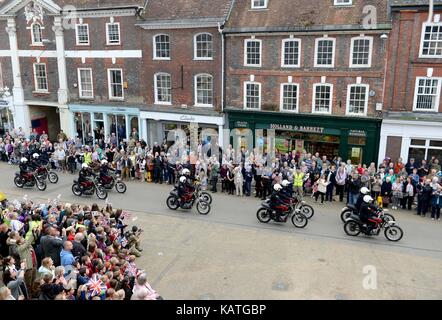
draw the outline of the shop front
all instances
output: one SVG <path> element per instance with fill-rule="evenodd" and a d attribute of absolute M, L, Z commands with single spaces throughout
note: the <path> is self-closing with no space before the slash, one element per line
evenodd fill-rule
<path fill-rule="evenodd" d="M 400 157 L 405 164 L 410 158 L 414 158 L 419 164 L 421 160 L 430 160 L 434 157 L 442 161 L 442 118 L 440 122 L 425 120 L 416 121 L 414 120 L 395 120 L 389 119 L 383 121 L 381 133 L 379 162 L 388 157 L 395 161 Z"/>
<path fill-rule="evenodd" d="M 218 138 L 218 144 L 223 147 L 223 136 L 224 116 L 211 116 L 190 114 L 143 111 L 139 114 L 142 121 L 142 126 L 145 126 L 144 132 L 146 141 L 151 144 L 155 142 L 161 143 L 167 139 L 167 143 L 170 147 L 179 137 L 175 134 L 180 133 L 187 144 L 190 144 L 192 140 L 195 141 L 202 141 L 210 139 L 215 136 Z"/>
<path fill-rule="evenodd" d="M 378 156 L 379 138 L 381 123 L 381 119 L 359 118 L 347 118 L 343 117 L 297 114 L 287 114 L 268 112 L 251 112 L 239 110 L 228 110 L 228 116 L 229 128 L 236 131 L 231 132 L 230 143 L 233 144 L 233 138 L 243 135 L 242 146 L 249 147 L 243 144 L 253 144 L 253 148 L 261 146 L 267 149 L 267 137 L 274 135 L 274 148 L 282 154 L 294 150 L 300 151 L 304 150 L 313 154 L 318 152 L 330 159 L 339 156 L 344 160 L 352 159 L 352 163 L 365 163 L 376 162 Z M 256 141 L 257 132 L 260 139 Z"/>
<path fill-rule="evenodd" d="M 68 105 L 72 116 L 72 122 L 73 132 L 70 136 L 79 137 L 84 144 L 93 144 L 100 140 L 106 140 L 113 135 L 115 135 L 118 144 L 129 137 L 134 128 L 138 131 L 140 137 L 142 137 L 140 130 L 140 112 L 138 108 L 119 107 L 80 105 Z"/>

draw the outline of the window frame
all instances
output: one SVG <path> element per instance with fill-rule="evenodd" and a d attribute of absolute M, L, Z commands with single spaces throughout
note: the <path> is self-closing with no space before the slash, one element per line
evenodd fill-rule
<path fill-rule="evenodd" d="M 346 107 L 346 116 L 367 116 L 368 110 L 368 103 L 369 99 L 370 85 L 368 84 L 356 84 L 352 83 L 354 84 L 348 84 L 347 87 Z M 364 113 L 350 113 L 350 100 L 351 88 L 354 87 L 365 87 L 366 89 L 366 96 L 364 106 Z"/>
<path fill-rule="evenodd" d="M 369 36 L 357 36 L 359 37 L 355 37 L 351 38 L 351 43 L 349 67 L 352 68 L 371 68 L 372 64 L 373 41 L 373 37 Z M 368 64 L 361 65 L 357 64 L 353 64 L 354 46 L 354 41 L 356 40 L 369 40 L 370 43 L 369 46 Z"/>
<path fill-rule="evenodd" d="M 108 77 L 108 94 L 109 100 L 115 100 L 120 101 L 124 100 L 124 94 L 125 96 L 124 89 L 124 78 L 123 69 L 121 68 L 109 68 L 107 69 Z M 122 97 L 116 97 L 112 96 L 112 90 L 111 75 L 111 71 L 120 71 L 121 73 L 121 79 L 122 93 Z"/>
<path fill-rule="evenodd" d="M 89 24 L 85 23 L 79 23 L 75 25 L 76 44 L 78 46 L 89 46 L 90 44 L 90 39 Z M 87 30 L 87 43 L 80 43 L 79 40 L 79 36 L 78 27 L 80 27 L 81 26 L 86 26 Z"/>
<path fill-rule="evenodd" d="M 30 27 L 31 31 L 31 45 L 34 46 L 44 46 L 43 39 L 43 31 L 44 27 L 39 23 L 37 22 L 33 22 Z M 34 26 L 39 26 L 40 30 L 40 34 L 41 40 L 40 42 L 36 42 L 34 41 L 35 39 Z"/>
<path fill-rule="evenodd" d="M 249 38 L 244 40 L 244 66 L 247 67 L 254 67 L 258 68 L 262 67 L 262 39 L 259 39 Z M 249 42 L 257 42 L 260 44 L 259 57 L 259 64 L 248 64 L 247 61 L 247 56 L 248 58 L 247 51 L 247 46 Z"/>
<path fill-rule="evenodd" d="M 121 45 L 121 29 L 120 22 L 110 22 L 106 23 L 106 45 L 109 46 L 116 46 Z M 118 43 L 110 43 L 109 34 L 109 26 L 111 25 L 118 25 Z"/>
<path fill-rule="evenodd" d="M 260 82 L 254 81 L 245 81 L 243 87 L 243 109 L 246 110 L 261 110 L 262 104 L 262 85 Z M 259 107 L 257 108 L 247 108 L 247 85 L 250 84 L 259 85 Z"/>
<path fill-rule="evenodd" d="M 157 34 L 153 36 L 153 60 L 171 60 L 171 42 L 170 38 L 171 38 L 169 34 L 161 33 L 162 34 Z M 157 57 L 157 47 L 156 38 L 159 36 L 166 36 L 168 37 L 169 49 L 169 56 L 167 57 Z"/>
<path fill-rule="evenodd" d="M 255 0 L 251 0 L 251 8 L 252 10 L 267 9 L 269 0 L 264 0 L 264 5 L 262 6 L 256 6 L 255 4 Z"/>
<path fill-rule="evenodd" d="M 207 32 L 200 32 L 202 33 L 195 34 L 194 37 L 194 60 L 201 61 L 210 61 L 214 60 L 214 49 L 213 36 L 211 33 Z M 198 57 L 197 55 L 198 51 L 197 42 L 197 37 L 203 35 L 210 35 L 211 39 L 212 46 L 211 49 L 211 57 Z"/>
<path fill-rule="evenodd" d="M 419 54 L 419 58 L 430 59 L 437 59 L 442 58 L 442 55 L 438 56 L 428 55 L 424 55 L 423 52 L 424 46 L 423 46 L 425 39 L 425 30 L 427 26 L 440 26 L 441 28 L 441 34 L 442 32 L 442 22 L 437 23 L 435 22 L 424 22 L 422 25 L 421 37 L 420 42 Z"/>
<path fill-rule="evenodd" d="M 302 40 L 299 38 L 288 38 L 282 40 L 281 55 L 281 67 L 284 68 L 300 68 L 301 63 L 302 45 Z M 286 52 L 285 51 L 285 47 L 286 43 L 294 41 L 298 42 L 298 63 L 295 65 L 289 65 L 285 64 L 285 56 Z"/>
<path fill-rule="evenodd" d="M 172 75 L 166 72 L 159 72 L 154 74 L 154 104 L 159 105 L 172 105 L 173 98 L 172 93 Z M 170 102 L 159 101 L 158 98 L 158 81 L 157 77 L 163 75 L 169 76 L 170 80 Z"/>
<path fill-rule="evenodd" d="M 315 83 L 314 85 L 313 83 L 312 94 L 312 113 L 317 114 L 332 114 L 333 107 L 333 103 L 334 85 L 330 83 Z M 316 88 L 320 86 L 326 86 L 330 87 L 330 104 L 329 111 L 326 112 L 322 111 L 317 111 L 315 110 L 316 100 Z"/>
<path fill-rule="evenodd" d="M 415 82 L 415 88 L 413 100 L 413 112 L 430 112 L 428 113 L 435 112 L 439 112 L 440 106 L 441 87 L 442 85 L 442 77 L 416 77 Z M 415 108 L 417 107 L 417 101 L 419 84 L 419 80 L 421 80 L 422 79 L 427 79 L 438 80 L 437 91 L 436 99 L 435 108 L 431 110 L 419 109 Z"/>
<path fill-rule="evenodd" d="M 317 68 L 334 68 L 335 66 L 336 52 L 336 38 L 332 37 L 321 37 L 315 39 L 315 48 L 314 63 L 314 67 Z M 317 63 L 318 61 L 318 46 L 320 41 L 325 41 L 325 40 L 334 42 L 333 43 L 332 60 L 332 64 L 330 65 L 321 65 Z"/>
<path fill-rule="evenodd" d="M 300 87 L 299 83 L 281 83 L 280 86 L 280 111 L 282 112 L 295 113 L 299 113 L 299 105 Z M 292 85 L 297 87 L 296 107 L 296 109 L 292 110 L 287 110 L 283 108 L 284 106 L 284 87 L 288 85 Z"/>
<path fill-rule="evenodd" d="M 93 100 L 95 97 L 94 92 L 94 88 L 93 73 L 92 68 L 77 68 L 78 79 L 79 97 L 80 99 Z M 82 93 L 82 92 L 81 71 L 85 70 L 86 70 L 90 72 L 91 88 L 92 88 L 91 93 L 92 91 L 92 96 L 84 96 Z"/>
<path fill-rule="evenodd" d="M 48 74 L 47 67 L 46 63 L 38 62 L 39 63 L 35 62 L 37 63 L 33 63 L 34 82 L 34 92 L 39 93 L 49 93 Z M 37 75 L 36 70 L 36 66 L 38 65 L 42 65 L 44 66 L 45 74 L 46 89 L 39 89 L 38 86 Z"/>
<path fill-rule="evenodd" d="M 210 108 L 214 107 L 214 77 L 210 74 L 206 73 L 202 73 L 194 76 L 194 106 L 199 107 L 210 107 Z M 198 96 L 197 79 L 201 76 L 206 76 L 211 78 L 212 90 L 211 88 L 212 94 L 212 104 L 206 104 L 198 103 Z"/>

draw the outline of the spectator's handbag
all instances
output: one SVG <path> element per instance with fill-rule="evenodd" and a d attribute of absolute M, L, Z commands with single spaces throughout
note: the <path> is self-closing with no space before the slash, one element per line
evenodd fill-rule
<path fill-rule="evenodd" d="M 388 205 L 390 203 L 390 199 L 389 196 L 383 196 L 382 201 L 384 205 Z"/>

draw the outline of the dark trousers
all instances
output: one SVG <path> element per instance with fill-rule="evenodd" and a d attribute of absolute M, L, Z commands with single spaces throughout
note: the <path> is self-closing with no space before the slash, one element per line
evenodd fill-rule
<path fill-rule="evenodd" d="M 422 200 L 418 200 L 417 214 L 425 216 L 428 211 L 429 204 L 428 201 Z"/>
<path fill-rule="evenodd" d="M 71 174 L 74 174 L 75 172 L 76 167 L 76 163 L 74 162 L 69 162 L 69 170 Z"/>
<path fill-rule="evenodd" d="M 339 195 L 339 201 L 342 202 L 343 202 L 344 196 L 344 191 L 345 185 L 336 185 L 336 194 Z"/>
<path fill-rule="evenodd" d="M 261 198 L 262 194 L 262 190 L 261 179 L 260 177 L 256 177 L 255 181 L 255 185 L 256 197 L 257 197 Z"/>
<path fill-rule="evenodd" d="M 160 167 L 154 167 L 154 182 L 157 183 L 162 183 L 162 171 Z"/>
<path fill-rule="evenodd" d="M 326 194 L 326 198 L 325 196 L 326 201 L 328 201 L 332 202 L 333 200 L 333 194 L 334 186 L 331 182 L 328 186 L 327 184 Z"/>
<path fill-rule="evenodd" d="M 269 183 L 268 179 L 264 179 L 266 180 L 263 180 L 262 197 L 262 199 L 266 199 L 269 194 L 271 193 L 269 193 L 269 189 L 270 181 Z"/>
<path fill-rule="evenodd" d="M 412 205 L 413 203 L 414 197 L 408 196 L 406 197 L 404 197 L 403 202 L 403 209 L 407 209 L 410 210 L 412 209 Z"/>
<path fill-rule="evenodd" d="M 251 181 L 248 181 L 246 180 L 244 185 L 244 189 L 246 196 L 250 196 L 251 192 Z"/>
<path fill-rule="evenodd" d="M 324 198 L 325 194 L 321 192 L 317 191 L 315 194 L 315 199 L 317 202 L 320 195 L 321 197 L 321 203 L 325 202 L 324 201 Z"/>
<path fill-rule="evenodd" d="M 218 177 L 214 177 L 211 179 L 212 189 L 211 191 L 213 192 L 217 192 L 217 187 Z"/>
<path fill-rule="evenodd" d="M 169 169 L 168 172 L 169 170 L 168 175 L 168 180 L 169 184 L 170 184 L 174 185 L 175 183 L 175 174 L 173 169 Z"/>
<path fill-rule="evenodd" d="M 432 209 L 431 218 L 437 219 L 441 218 L 440 217 L 441 208 L 437 206 L 433 206 Z"/>

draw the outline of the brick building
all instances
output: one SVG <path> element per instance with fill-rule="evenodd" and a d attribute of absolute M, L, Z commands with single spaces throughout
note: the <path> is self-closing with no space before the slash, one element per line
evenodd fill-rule
<path fill-rule="evenodd" d="M 224 125 L 224 117 L 222 113 L 223 99 L 223 38 L 220 32 L 231 10 L 232 0 L 161 0 L 163 1 L 149 1 L 142 20 L 136 24 L 142 31 L 143 69 L 142 75 L 143 93 L 146 103 L 145 109 L 141 113 L 142 123 L 146 130 L 148 140 L 161 142 L 164 138 L 170 142 L 175 140 L 175 136 L 168 137 L 168 133 L 172 130 L 180 130 L 188 136 L 191 132 L 196 134 L 199 128 L 198 139 L 207 139 L 209 135 L 214 138 L 218 137 L 219 145 L 223 144 L 221 132 Z"/>
<path fill-rule="evenodd" d="M 389 45 L 385 100 L 384 101 L 384 118 L 381 135 L 379 161 L 383 160 L 387 156 L 395 160 L 401 157 L 405 162 L 410 158 L 414 158 L 419 162 L 423 159 L 430 159 L 434 156 L 442 160 L 442 102 L 440 98 L 442 83 L 442 1 L 435 0 L 432 15 L 429 9 L 428 0 L 395 0 L 391 2 L 392 30 Z"/>
<path fill-rule="evenodd" d="M 340 156 L 344 159 L 351 159 L 354 163 L 375 161 L 378 157 L 378 148 L 381 120 L 377 110 L 382 108 L 386 47 L 386 42 L 391 26 L 389 22 L 387 0 L 364 1 L 360 0 L 296 0 L 292 1 L 274 0 L 238 0 L 233 7 L 232 13 L 223 31 L 226 39 L 226 111 L 230 128 L 244 133 L 244 137 L 261 128 L 265 137 L 267 129 L 275 129 L 276 147 L 283 152 L 295 149 L 305 149 L 310 152 L 319 152 L 330 157 Z M 368 19 L 371 13 L 376 15 L 376 20 Z M 255 141 L 255 147 L 260 143 Z"/>
<path fill-rule="evenodd" d="M 115 0 L 86 1 L 76 0 L 43 0 L 27 1 L 10 0 L 2 3 L 0 7 L 0 29 L 8 32 L 0 32 L 0 68 L 4 85 L 12 88 L 13 97 L 11 107 L 15 127 L 22 127 L 28 133 L 33 129 L 47 132 L 51 139 L 55 139 L 61 127 L 69 136 L 79 136 L 86 141 L 90 135 L 94 138 L 104 138 L 113 132 L 125 139 L 133 128 L 141 129 L 139 117 L 140 107 L 144 102 L 141 80 L 141 63 L 142 54 L 139 28 L 135 26 L 144 2 L 132 0 L 122 2 Z"/>

